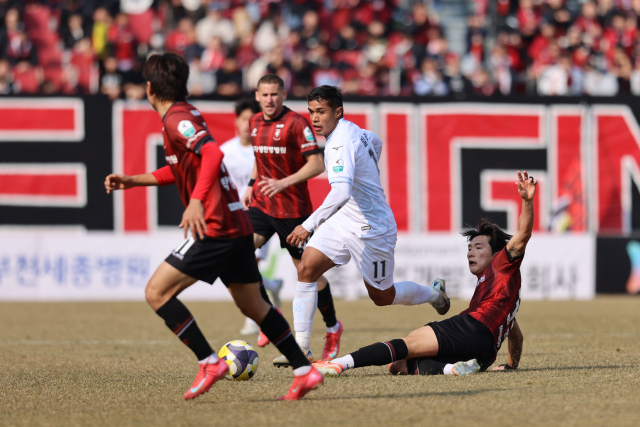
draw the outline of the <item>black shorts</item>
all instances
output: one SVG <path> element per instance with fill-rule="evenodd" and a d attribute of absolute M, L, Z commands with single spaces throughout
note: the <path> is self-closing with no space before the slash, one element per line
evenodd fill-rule
<path fill-rule="evenodd" d="M 301 259 L 304 249 L 292 246 L 287 243 L 286 239 L 297 226 L 302 224 L 308 217 L 292 218 L 276 218 L 268 215 L 256 207 L 252 207 L 247 211 L 255 233 L 265 237 L 267 242 L 276 232 L 280 240 L 280 246 L 288 251 L 293 258 L 297 259 Z"/>
<path fill-rule="evenodd" d="M 441 363 L 452 364 L 461 361 L 467 361 L 476 358 L 483 372 L 495 361 L 497 352 L 492 333 L 485 325 L 468 314 L 463 314 L 439 321 L 427 323 L 434 331 L 438 342 L 439 348 L 437 356 L 425 358 L 411 359 L 407 361 L 408 372 L 414 372 L 417 367 L 420 374 L 419 364 L 421 360 L 426 359 Z"/>
<path fill-rule="evenodd" d="M 261 278 L 255 258 L 253 236 L 249 235 L 237 238 L 214 238 L 206 236 L 202 239 L 194 241 L 192 236 L 172 251 L 165 261 L 183 273 L 202 281 L 212 284 L 219 277 L 226 287 L 233 283 L 249 283 L 260 282 Z"/>

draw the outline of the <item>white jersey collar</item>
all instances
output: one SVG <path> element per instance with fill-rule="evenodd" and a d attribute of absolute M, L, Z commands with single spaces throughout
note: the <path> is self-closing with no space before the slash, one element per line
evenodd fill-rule
<path fill-rule="evenodd" d="M 345 121 L 344 117 L 342 118 L 341 118 L 336 126 L 332 132 L 327 136 L 326 137 L 326 142 L 329 143 L 330 139 L 334 134 L 340 125 L 341 124 Z"/>

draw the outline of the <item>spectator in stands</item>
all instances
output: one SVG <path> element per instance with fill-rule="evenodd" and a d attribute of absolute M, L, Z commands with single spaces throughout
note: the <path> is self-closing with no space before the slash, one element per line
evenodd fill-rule
<path fill-rule="evenodd" d="M 111 27 L 112 21 L 107 9 L 103 7 L 98 7 L 93 14 L 93 21 L 94 21 L 91 33 L 93 49 L 99 59 L 104 59 L 109 53 L 109 28 Z"/>
<path fill-rule="evenodd" d="M 445 64 L 444 81 L 448 88 L 449 92 L 455 94 L 458 98 L 462 98 L 470 92 L 471 82 L 461 73 L 460 60 L 456 54 L 450 53 L 445 57 Z"/>
<path fill-rule="evenodd" d="M 584 94 L 585 93 L 592 96 L 612 96 L 618 93 L 618 82 L 616 76 L 605 69 L 599 68 L 594 64 L 592 64 L 598 60 L 594 59 L 585 65 L 585 75 L 583 87 Z"/>
<path fill-rule="evenodd" d="M 24 30 L 24 24 L 22 23 L 18 9 L 12 8 L 7 11 L 5 17 L 5 24 L 0 33 L 0 51 L 3 57 L 7 58 L 11 65 L 23 62 L 28 63 L 22 65 L 23 69 L 28 64 L 35 66 L 38 62 L 36 49 Z"/>
<path fill-rule="evenodd" d="M 225 45 L 231 47 L 236 39 L 236 34 L 234 25 L 230 20 L 223 17 L 222 13 L 224 6 L 221 2 L 211 2 L 208 7 L 206 16 L 197 23 L 195 28 L 196 34 L 196 39 L 199 45 L 203 47 L 207 47 L 211 39 L 215 37 L 219 38 Z"/>
<path fill-rule="evenodd" d="M 82 15 L 78 14 L 73 14 L 69 16 L 66 27 L 61 27 L 60 33 L 65 49 L 72 49 L 78 41 L 84 38 L 85 34 L 83 26 L 83 20 Z"/>
<path fill-rule="evenodd" d="M 118 13 L 108 32 L 108 40 L 111 46 L 111 51 L 118 61 L 118 69 L 123 72 L 129 71 L 133 67 L 137 54 L 137 49 L 134 35 L 129 27 L 129 18 L 127 14 L 122 13 Z"/>
<path fill-rule="evenodd" d="M 216 72 L 215 76 L 216 78 L 216 93 L 223 96 L 232 97 L 241 95 L 242 91 L 242 72 L 238 67 L 237 61 L 235 57 L 231 55 L 226 57 L 222 68 Z"/>
<path fill-rule="evenodd" d="M 437 68 L 437 63 L 434 58 L 427 57 L 422 62 L 420 72 L 414 79 L 414 92 L 418 95 L 424 96 L 426 95 L 443 96 L 448 94 L 448 88 L 441 74 Z"/>
<path fill-rule="evenodd" d="M 101 79 L 100 92 L 108 96 L 111 101 L 120 98 L 122 90 L 123 76 L 122 72 L 118 68 L 118 60 L 114 56 L 110 56 L 104 59 L 104 70 Z"/>
<path fill-rule="evenodd" d="M 195 58 L 189 65 L 190 69 L 189 79 L 187 85 L 188 92 L 192 96 L 201 96 L 207 94 L 213 93 L 215 86 L 215 79 L 214 74 L 203 71 L 201 66 L 201 62 L 199 58 Z"/>
<path fill-rule="evenodd" d="M 5 95 L 10 94 L 14 92 L 13 83 L 13 79 L 9 62 L 6 59 L 2 58 L 0 60 L 0 94 Z"/>
<path fill-rule="evenodd" d="M 272 13 L 269 19 L 264 20 L 258 28 L 254 37 L 254 49 L 260 54 L 264 54 L 269 52 L 286 39 L 290 33 L 290 29 L 284 21 L 279 13 Z"/>
<path fill-rule="evenodd" d="M 293 53 L 291 58 L 292 78 L 292 87 L 291 92 L 294 97 L 304 97 L 310 92 L 313 87 L 312 84 L 312 69 L 300 51 L 298 51 Z"/>

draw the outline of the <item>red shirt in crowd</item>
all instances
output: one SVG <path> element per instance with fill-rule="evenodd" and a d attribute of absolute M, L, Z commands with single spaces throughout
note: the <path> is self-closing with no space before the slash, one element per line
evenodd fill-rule
<path fill-rule="evenodd" d="M 252 234 L 253 230 L 248 215 L 244 210 L 237 191 L 222 161 L 223 154 L 211 136 L 204 120 L 197 109 L 185 101 L 178 101 L 172 105 L 163 118 L 163 130 L 165 158 L 169 165 L 153 173 L 160 185 L 176 183 L 183 203 L 186 207 L 192 197 L 202 201 L 205 219 L 208 226 L 205 235 L 217 238 L 235 238 Z"/>
<path fill-rule="evenodd" d="M 470 315 L 482 323 L 492 332 L 496 346 L 496 350 L 499 350 L 501 345 L 514 323 L 520 304 L 520 294 L 521 282 L 520 267 L 523 257 L 511 260 L 506 247 L 493 257 L 492 261 L 480 276 L 473 296 L 471 300 L 469 308 L 460 313 Z"/>
<path fill-rule="evenodd" d="M 280 180 L 295 173 L 307 163 L 305 156 L 322 152 L 316 140 L 308 120 L 284 106 L 282 113 L 273 120 L 266 120 L 261 112 L 253 115 L 250 120 L 251 138 L 256 160 L 258 178 L 253 188 L 251 207 L 255 207 L 272 217 L 279 218 L 297 218 L 309 216 L 313 211 L 307 181 L 290 187 L 270 198 L 263 195 L 258 184 L 263 176 L 269 178 Z"/>

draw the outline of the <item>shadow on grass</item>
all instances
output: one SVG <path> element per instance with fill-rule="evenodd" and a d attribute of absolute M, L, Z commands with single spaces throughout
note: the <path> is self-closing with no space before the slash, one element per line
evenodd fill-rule
<path fill-rule="evenodd" d="M 548 371 L 558 371 L 589 370 L 603 370 L 618 369 L 633 368 L 637 368 L 637 366 L 625 365 L 611 365 L 607 366 L 581 366 L 559 367 L 530 368 L 520 368 L 516 371 L 525 372 Z M 496 371 L 499 372 L 505 372 L 503 371 Z"/>

